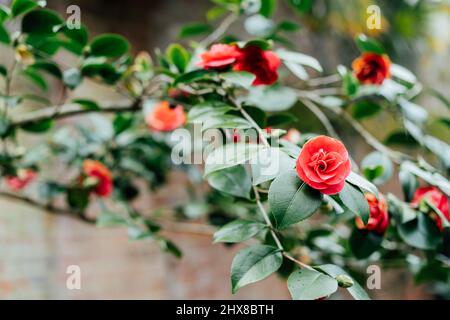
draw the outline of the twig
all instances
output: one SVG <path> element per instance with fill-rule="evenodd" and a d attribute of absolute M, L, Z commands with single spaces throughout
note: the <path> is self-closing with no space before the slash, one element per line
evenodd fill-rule
<path fill-rule="evenodd" d="M 92 113 L 96 112 L 103 113 L 111 113 L 129 111 L 133 111 L 140 110 L 140 101 L 133 102 L 127 101 L 129 102 L 124 102 L 106 103 L 98 109 L 86 109 L 81 106 L 77 104 L 71 104 L 63 105 L 59 113 L 55 114 L 55 108 L 54 106 L 41 109 L 28 113 L 22 117 L 18 119 L 13 120 L 11 126 L 18 126 L 50 119 L 55 118 L 60 119 L 82 114 Z"/>
<path fill-rule="evenodd" d="M 325 85 L 337 82 L 341 80 L 341 77 L 337 74 L 333 74 L 333 75 L 311 79 L 307 81 L 307 84 L 311 86 L 318 86 Z"/>
<path fill-rule="evenodd" d="M 214 31 L 201 41 L 200 40 L 200 45 L 203 47 L 207 47 L 211 44 L 218 40 L 229 28 L 238 18 L 237 14 L 232 13 L 222 20 L 222 21 L 219 25 Z"/>

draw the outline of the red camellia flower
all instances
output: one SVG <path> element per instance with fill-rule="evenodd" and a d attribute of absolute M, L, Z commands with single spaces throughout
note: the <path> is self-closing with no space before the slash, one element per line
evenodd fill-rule
<path fill-rule="evenodd" d="M 85 177 L 92 178 L 96 180 L 96 184 L 94 190 L 97 195 L 101 197 L 105 197 L 109 196 L 112 192 L 113 188 L 113 182 L 112 175 L 108 168 L 99 161 L 87 159 L 83 163 L 83 173 Z"/>
<path fill-rule="evenodd" d="M 236 63 L 233 68 L 233 70 L 238 71 L 244 71 L 252 73 L 256 76 L 256 78 L 253 83 L 254 86 L 259 85 L 270 85 L 277 81 L 278 77 L 278 67 L 280 66 L 281 62 L 277 55 L 271 51 L 265 51 L 260 48 L 256 46 L 250 46 L 240 49 L 242 55 L 238 58 Z"/>
<path fill-rule="evenodd" d="M 198 66 L 202 67 L 205 69 L 220 69 L 224 68 L 233 64 L 237 61 L 237 58 L 241 56 L 241 53 L 236 45 L 218 44 L 214 44 L 209 50 L 200 55 L 202 61 L 198 63 Z"/>
<path fill-rule="evenodd" d="M 17 171 L 17 175 L 15 176 L 9 176 L 5 177 L 5 181 L 8 187 L 17 192 L 21 190 L 34 180 L 37 176 L 37 173 L 31 169 L 18 169 Z"/>
<path fill-rule="evenodd" d="M 167 101 L 162 101 L 154 107 L 154 109 L 147 115 L 146 120 L 147 125 L 151 128 L 157 131 L 171 131 L 185 124 L 186 120 L 186 116 L 182 106 L 180 105 L 173 106 Z"/>
<path fill-rule="evenodd" d="M 363 84 L 368 84 L 381 85 L 385 79 L 390 77 L 390 67 L 391 63 L 389 58 L 385 55 L 381 55 L 374 53 L 363 53 L 362 55 L 353 61 L 352 66 L 355 75 L 358 80 Z"/>
<path fill-rule="evenodd" d="M 381 235 L 384 234 L 389 224 L 389 219 L 387 205 L 385 198 L 380 194 L 378 199 L 372 194 L 366 192 L 365 196 L 368 202 L 370 210 L 370 216 L 367 225 L 364 225 L 363 221 L 358 216 L 356 219 L 356 224 L 359 229 L 365 229 L 377 233 Z"/>
<path fill-rule="evenodd" d="M 449 201 L 446 195 L 435 186 L 429 186 L 427 187 L 421 187 L 416 190 L 413 197 L 411 204 L 414 206 L 418 207 L 421 201 L 426 199 L 438 209 L 441 211 L 448 221 L 450 221 L 449 206 Z M 443 225 L 442 220 L 437 214 L 433 213 L 432 218 L 435 220 L 438 227 L 441 232 L 443 231 Z"/>
<path fill-rule="evenodd" d="M 331 195 L 339 192 L 344 188 L 345 181 L 351 170 L 351 165 L 348 153 L 344 145 L 339 141 L 330 137 L 324 136 L 318 136 L 305 143 L 296 162 L 296 168 L 298 176 L 306 183 L 313 188 L 318 190 L 325 194 Z"/>

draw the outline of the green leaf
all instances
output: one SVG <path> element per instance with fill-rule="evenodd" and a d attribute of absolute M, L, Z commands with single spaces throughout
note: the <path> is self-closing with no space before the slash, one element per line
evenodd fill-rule
<path fill-rule="evenodd" d="M 397 131 L 392 133 L 385 139 L 385 143 L 391 145 L 399 145 L 411 148 L 419 146 L 418 145 L 418 143 L 410 134 L 406 133 L 402 130 L 403 131 Z"/>
<path fill-rule="evenodd" d="M 289 3 L 298 13 L 303 14 L 309 12 L 312 8 L 313 4 L 313 0 L 300 0 L 302 1 L 296 0 L 288 0 Z"/>
<path fill-rule="evenodd" d="M 282 150 L 278 148 L 270 148 L 266 149 L 260 150 L 252 163 L 251 170 L 252 168 L 253 185 L 257 185 L 267 181 L 269 181 L 281 175 L 286 172 L 291 171 L 295 166 L 295 159 L 292 158 Z"/>
<path fill-rule="evenodd" d="M 337 291 L 338 287 L 338 284 L 336 280 L 328 275 L 314 270 L 306 269 L 302 269 L 292 273 L 288 279 L 288 288 L 291 295 L 294 300 L 313 300 L 325 297 L 327 297 Z"/>
<path fill-rule="evenodd" d="M 107 227 L 124 226 L 128 225 L 127 219 L 119 215 L 112 212 L 106 211 L 102 211 L 100 215 L 98 217 L 96 221 L 97 228 L 98 227 Z"/>
<path fill-rule="evenodd" d="M 179 37 L 182 38 L 197 36 L 201 35 L 206 34 L 212 31 L 212 27 L 210 25 L 201 23 L 191 23 L 193 24 L 189 24 L 182 27 L 179 33 Z"/>
<path fill-rule="evenodd" d="M 252 104 L 260 108 L 265 111 L 275 112 L 289 110 L 297 101 L 297 96 L 295 92 L 291 89 L 286 87 L 277 86 L 264 87 L 266 88 L 258 87 L 253 87 L 249 90 L 248 103 Z"/>
<path fill-rule="evenodd" d="M 92 77 L 90 78 L 100 77 L 106 83 L 111 85 L 116 83 L 121 77 L 121 73 L 116 69 L 114 65 L 106 62 L 102 59 L 97 59 L 88 59 L 85 61 L 81 70 L 83 76 Z"/>
<path fill-rule="evenodd" d="M 276 51 L 278 55 L 281 60 L 289 62 L 298 64 L 309 67 L 319 72 L 320 72 L 324 71 L 318 60 L 313 57 L 297 52 L 288 51 L 284 49 L 280 49 Z"/>
<path fill-rule="evenodd" d="M 176 86 L 177 84 L 184 83 L 191 83 L 196 81 L 208 79 L 213 75 L 215 74 L 215 72 L 210 70 L 198 69 L 200 70 L 196 70 L 185 73 L 181 75 L 176 78 L 173 85 Z"/>
<path fill-rule="evenodd" d="M 225 115 L 229 111 L 234 110 L 234 108 L 226 104 L 219 102 L 220 103 L 210 102 L 205 102 L 196 105 L 191 108 L 188 113 L 188 118 L 189 122 L 203 122 L 207 121 L 210 117 L 219 117 Z"/>
<path fill-rule="evenodd" d="M 284 228 L 310 217 L 320 206 L 322 201 L 322 194 L 318 191 L 310 187 L 297 176 L 295 170 L 291 170 L 276 178 L 272 183 L 269 190 L 269 201 L 272 213 L 275 219 L 277 229 L 278 228 Z"/>
<path fill-rule="evenodd" d="M 177 258 L 181 258 L 183 254 L 182 255 L 182 251 L 171 241 L 166 239 L 159 239 L 158 242 L 159 245 L 161 250 L 168 253 L 172 254 L 173 256 Z"/>
<path fill-rule="evenodd" d="M 251 189 L 251 179 L 248 173 L 244 167 L 240 165 L 236 166 L 213 172 L 207 176 L 208 183 L 215 189 L 220 191 L 234 196 L 239 197 L 249 198 Z"/>
<path fill-rule="evenodd" d="M 46 80 L 42 77 L 40 73 L 31 68 L 27 68 L 21 72 L 22 75 L 26 77 L 30 80 L 41 89 L 41 90 L 46 91 L 48 90 L 48 86 Z"/>
<path fill-rule="evenodd" d="M 351 183 L 346 182 L 344 187 L 338 195 L 344 205 L 363 220 L 364 224 L 367 224 L 370 216 L 370 212 L 368 203 L 363 193 L 358 189 L 350 184 Z"/>
<path fill-rule="evenodd" d="M 21 125 L 21 129 L 22 129 L 29 132 L 36 133 L 43 133 L 51 129 L 53 125 L 53 119 L 45 119 L 45 120 L 33 122 Z"/>
<path fill-rule="evenodd" d="M 8 73 L 8 72 L 7 68 L 3 65 L 0 65 L 0 75 L 4 77 L 6 77 Z"/>
<path fill-rule="evenodd" d="M 213 172 L 238 165 L 252 160 L 256 156 L 258 152 L 267 147 L 260 145 L 256 144 L 234 143 L 230 143 L 225 145 L 220 146 L 212 151 L 208 156 L 205 162 L 205 171 L 204 175 L 206 176 Z"/>
<path fill-rule="evenodd" d="M 11 40 L 8 32 L 0 22 L 0 43 L 2 43 L 9 44 Z"/>
<path fill-rule="evenodd" d="M 39 10 L 35 10 L 30 12 L 25 15 L 22 21 L 22 32 L 31 34 L 42 37 L 54 35 L 57 27 L 64 23 L 63 19 L 54 12 L 54 11 L 46 9 L 41 9 Z"/>
<path fill-rule="evenodd" d="M 391 64 L 390 71 L 392 76 L 408 83 L 413 84 L 417 82 L 417 78 L 416 77 L 412 72 L 405 68 L 399 65 L 395 64 Z"/>
<path fill-rule="evenodd" d="M 416 248 L 424 250 L 434 250 L 440 244 L 442 240 L 442 236 L 436 224 L 430 217 L 425 214 L 419 213 L 416 219 L 410 221 L 405 223 L 401 223 L 397 214 L 397 229 L 401 238 L 409 245 Z"/>
<path fill-rule="evenodd" d="M 33 0 L 15 0 L 12 2 L 11 9 L 11 13 L 13 17 L 16 17 L 20 15 L 30 11 L 39 5 Z"/>
<path fill-rule="evenodd" d="M 365 291 L 359 284 L 357 284 L 359 283 L 340 267 L 335 265 L 329 264 L 325 264 L 327 265 L 321 265 L 317 267 L 316 268 L 326 273 L 330 276 L 334 278 L 338 277 L 340 275 L 344 275 L 348 276 L 352 278 L 354 285 L 348 288 L 347 289 L 351 295 L 352 295 L 355 300 L 370 300 L 370 298 Z"/>
<path fill-rule="evenodd" d="M 366 52 L 371 52 L 379 54 L 384 54 L 384 50 L 380 43 L 374 39 L 370 38 L 363 34 L 358 34 L 355 39 L 356 43 L 361 51 Z"/>
<path fill-rule="evenodd" d="M 381 242 L 382 244 L 383 237 L 373 232 L 366 230 L 361 230 L 354 227 L 349 239 L 349 243 L 350 249 L 354 256 L 358 259 L 363 259 L 367 258 L 381 247 Z"/>
<path fill-rule="evenodd" d="M 284 113 L 279 113 L 271 115 L 267 118 L 267 126 L 270 127 L 277 127 L 281 125 L 289 124 L 290 123 L 297 122 L 298 118 L 294 115 L 290 113 L 286 112 Z"/>
<path fill-rule="evenodd" d="M 277 1 L 275 0 L 261 0 L 261 4 L 260 8 L 259 13 L 267 18 L 270 18 L 273 14 L 275 12 L 276 8 Z"/>
<path fill-rule="evenodd" d="M 407 201 L 411 201 L 415 192 L 419 185 L 417 180 L 415 176 L 411 173 L 409 171 L 400 169 L 399 174 L 399 180 L 402 187 L 406 202 Z"/>
<path fill-rule="evenodd" d="M 261 231 L 265 229 L 266 225 L 262 223 L 258 222 L 251 221 L 245 220 L 236 220 L 229 223 L 224 226 L 214 234 L 214 242 L 236 243 L 245 241 L 253 237 Z"/>
<path fill-rule="evenodd" d="M 2 4 L 0 4 L 0 24 L 1 24 L 10 17 L 11 13 L 11 9 L 6 6 Z"/>
<path fill-rule="evenodd" d="M 240 250 L 233 260 L 231 270 L 231 276 L 232 294 L 236 293 L 238 289 L 244 286 L 264 279 L 279 269 L 282 263 L 282 255 L 279 249 L 271 246 L 263 245 L 254 245 Z"/>
<path fill-rule="evenodd" d="M 44 71 L 53 76 L 59 79 L 62 79 L 62 73 L 60 69 L 56 63 L 50 62 L 39 61 L 28 67 L 30 68 L 42 71 Z"/>
<path fill-rule="evenodd" d="M 73 42 L 77 44 L 81 49 L 88 44 L 89 35 L 87 29 L 83 24 L 78 30 L 78 28 L 70 29 L 66 26 L 61 30 L 62 33 Z"/>
<path fill-rule="evenodd" d="M 275 25 L 273 21 L 261 15 L 257 14 L 251 16 L 246 19 L 244 25 L 245 29 L 249 34 L 259 38 L 264 38 L 268 37 L 272 35 L 275 29 Z"/>
<path fill-rule="evenodd" d="M 88 110 L 98 110 L 102 109 L 100 107 L 95 101 L 87 99 L 74 99 L 73 98 L 72 103 L 79 104 L 83 109 Z"/>
<path fill-rule="evenodd" d="M 283 21 L 279 23 L 276 28 L 278 31 L 291 32 L 295 32 L 299 30 L 300 28 L 300 27 L 297 23 L 290 21 Z"/>
<path fill-rule="evenodd" d="M 358 101 L 352 104 L 351 109 L 352 107 L 352 114 L 354 118 L 359 119 L 367 118 L 372 116 L 376 114 L 380 111 L 381 111 L 381 106 L 377 103 L 367 100 L 361 100 L 363 101 Z"/>
<path fill-rule="evenodd" d="M 428 112 L 421 106 L 411 102 L 403 98 L 399 98 L 398 101 L 399 107 L 400 105 L 401 110 L 405 117 L 414 123 L 419 125 L 423 123 L 427 120 L 428 116 Z"/>
<path fill-rule="evenodd" d="M 72 90 L 73 90 L 81 83 L 82 79 L 81 71 L 79 69 L 75 68 L 70 68 L 72 69 L 68 69 L 63 72 L 63 81 L 66 87 Z"/>
<path fill-rule="evenodd" d="M 358 187 L 367 192 L 371 193 L 377 197 L 378 199 L 379 195 L 379 194 L 378 190 L 375 185 L 374 185 L 361 176 L 353 172 L 351 172 L 347 178 L 346 181 Z"/>
<path fill-rule="evenodd" d="M 128 52 L 129 48 L 129 44 L 126 38 L 122 36 L 115 34 L 105 34 L 98 36 L 93 39 L 90 45 L 90 56 L 117 58 L 123 55 Z"/>
<path fill-rule="evenodd" d="M 85 210 L 87 207 L 89 203 L 89 190 L 85 189 L 77 188 L 69 188 L 67 192 L 67 202 L 71 208 L 81 212 Z"/>
<path fill-rule="evenodd" d="M 247 72 L 242 71 L 236 72 L 237 71 L 234 71 L 230 72 L 226 72 L 221 74 L 220 77 L 224 79 L 227 82 L 231 84 L 237 85 L 246 88 L 252 87 L 251 86 L 256 77 L 254 74 Z"/>
<path fill-rule="evenodd" d="M 184 72 L 189 62 L 190 58 L 188 51 L 182 46 L 178 44 L 172 44 L 167 48 L 166 55 L 167 57 L 170 62 L 174 65 L 175 65 L 179 72 Z"/>
<path fill-rule="evenodd" d="M 216 20 L 226 14 L 228 11 L 227 9 L 219 6 L 215 7 L 214 7 L 207 11 L 206 16 L 208 21 L 212 21 Z"/>
<path fill-rule="evenodd" d="M 392 162 L 389 157 L 382 153 L 376 151 L 369 154 L 362 160 L 361 165 L 362 168 L 366 177 L 376 185 L 385 183 L 390 180 L 392 176 L 394 168 Z M 366 170 L 369 170 L 370 178 L 366 175 Z"/>
<path fill-rule="evenodd" d="M 115 135 L 118 135 L 127 130 L 132 126 L 134 122 L 134 118 L 132 114 L 128 114 L 118 113 L 115 117 L 113 121 L 113 127 Z"/>

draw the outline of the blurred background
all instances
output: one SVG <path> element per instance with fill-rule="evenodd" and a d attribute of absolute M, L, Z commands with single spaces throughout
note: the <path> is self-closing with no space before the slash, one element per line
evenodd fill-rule
<path fill-rule="evenodd" d="M 289 299 L 289 294 L 283 279 L 273 276 L 266 280 L 244 288 L 235 295 L 230 294 L 229 270 L 232 259 L 239 248 L 212 244 L 210 234 L 175 232 L 168 234 L 185 253 L 181 261 L 161 252 L 148 241 L 129 242 L 125 229 L 100 229 L 69 217 L 53 215 L 23 204 L 0 198 L 0 298 L 5 299 L 214 299 Z M 351 0 L 305 0 L 305 13 L 296 15 L 287 5 L 280 5 L 274 19 L 297 21 L 303 28 L 289 39 L 300 51 L 315 57 L 323 64 L 326 74 L 332 74 L 339 63 L 349 66 L 358 53 L 352 38 L 361 31 L 380 38 L 394 61 L 412 70 L 425 86 L 441 91 L 449 98 L 450 72 L 450 8 L 448 2 L 411 0 L 385 1 Z M 162 1 L 122 0 L 48 0 L 48 6 L 65 16 L 67 7 L 74 4 L 80 6 L 82 23 L 88 26 L 92 34 L 109 32 L 123 34 L 132 44 L 135 52 L 165 47 L 176 40 L 181 26 L 187 23 L 204 20 L 204 14 L 213 5 L 207 0 L 166 0 Z M 383 270 L 381 290 L 368 291 L 373 298 L 392 299 L 426 299 L 434 297 L 425 288 L 414 286 L 409 274 L 400 270 Z M 184 178 L 180 173 L 174 173 L 162 189 L 141 199 L 139 205 L 150 208 L 179 201 L 186 197 Z M 351 132 L 337 122 L 336 127 L 358 161 L 371 150 Z M 363 122 L 381 140 L 395 125 L 394 120 L 386 114 Z M 367 7 L 371 4 L 379 4 L 382 10 L 382 30 L 375 32 L 366 29 Z M 66 290 L 66 267 L 73 264 L 81 266 L 82 290 Z M 83 96 L 95 95 L 98 100 L 115 98 L 114 93 L 92 84 L 84 84 L 75 94 Z M 302 121 L 299 125 L 299 131 L 321 131 L 320 126 L 312 115 L 299 109 Z M 431 128 L 433 134 L 448 142 L 450 135 L 447 127 L 437 124 Z M 433 113 L 439 113 L 443 108 L 436 99 L 430 98 L 420 102 Z M 382 191 L 400 194 L 400 187 L 394 181 L 383 186 Z M 243 23 L 235 23 L 230 32 L 245 38 Z M 61 59 L 71 59 L 62 55 Z M 82 121 L 78 118 L 69 121 Z"/>

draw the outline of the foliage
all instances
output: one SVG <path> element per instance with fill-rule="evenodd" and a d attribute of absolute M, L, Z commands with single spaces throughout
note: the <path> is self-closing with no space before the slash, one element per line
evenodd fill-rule
<path fill-rule="evenodd" d="M 148 239 L 175 256 L 181 257 L 181 250 L 163 235 L 165 217 L 169 214 L 183 220 L 202 218 L 218 228 L 213 237 L 215 243 L 252 243 L 238 252 L 231 265 L 231 292 L 276 273 L 287 278 L 287 284 L 293 299 L 320 299 L 334 294 L 340 287 L 347 290 L 356 299 L 369 299 L 356 280 L 364 265 L 376 261 L 383 265 L 399 260 L 413 272 L 418 281 L 449 284 L 448 214 L 426 197 L 414 206 L 411 202 L 419 185 L 435 185 L 446 197 L 450 196 L 450 146 L 432 135 L 426 130 L 433 117 L 416 99 L 417 95 L 427 94 L 411 71 L 393 62 L 390 66 L 391 76 L 380 83 L 364 84 L 349 67 L 338 65 L 335 74 L 325 77 L 318 76 L 323 70 L 318 59 L 293 50 L 288 35 L 301 27 L 294 21 L 277 22 L 272 18 L 280 1 L 216 0 L 207 15 L 208 23 L 192 23 L 179 31 L 182 38 L 207 36 L 186 46 L 175 42 L 165 50 L 156 50 L 153 60 L 147 52 L 132 56 L 128 41 L 120 35 L 104 34 L 92 37 L 85 26 L 77 30 L 70 29 L 56 12 L 40 7 L 40 2 L 14 0 L 10 7 L 0 6 L 0 45 L 14 60 L 13 64 L 0 64 L 1 97 L 0 132 L 3 148 L 0 158 L 0 172 L 6 184 L 0 195 L 19 197 L 32 204 L 93 222 L 102 227 L 122 226 L 127 228 L 130 240 Z M 301 133 L 299 142 L 282 137 L 297 119 L 288 111 L 295 108 L 308 109 L 322 122 L 329 136 L 339 139 L 329 119 L 330 115 L 341 118 L 375 150 L 361 161 L 360 166 L 351 158 L 353 172 L 343 178 L 341 190 L 333 194 L 324 193 L 299 177 L 296 170 L 303 145 L 316 137 L 316 133 Z M 170 114 L 177 109 L 179 124 L 203 124 L 202 131 L 215 130 L 226 134 L 225 144 L 210 149 L 202 171 L 198 166 L 172 163 L 174 145 L 171 129 L 155 130 L 155 121 L 174 121 Z M 259 53 L 281 63 L 278 81 L 270 86 L 254 86 L 258 74 L 234 70 L 231 64 L 221 68 L 202 68 L 199 61 L 213 43 L 226 43 L 240 52 L 256 47 Z M 191 201 L 178 208 L 160 208 L 151 212 L 141 212 L 134 206 L 141 193 L 154 191 L 165 183 L 169 172 L 184 171 L 189 178 Z M 394 178 L 395 165 L 404 195 L 387 195 L 389 226 L 382 234 L 371 232 L 368 226 L 374 221 L 365 194 L 372 193 L 380 202 L 381 194 L 377 188 Z M 384 143 L 376 139 L 359 121 L 368 118 L 376 119 L 381 111 L 399 120 L 399 130 L 389 134 Z M 104 103 L 92 97 L 76 97 L 76 89 L 89 80 L 104 85 L 123 96 L 124 102 Z M 360 34 L 354 40 L 362 52 L 386 55 L 383 45 L 376 39 Z M 22 174 L 24 169 L 39 173 L 37 200 L 29 197 L 22 189 L 30 182 Z M 227 28 L 239 19 L 243 20 L 250 39 L 227 38 Z M 211 188 L 200 200 L 194 190 L 201 174 Z M 69 67 L 58 61 L 57 53 L 62 50 L 74 56 L 76 62 Z M 298 14 L 309 12 L 308 1 L 287 1 Z M 83 171 L 85 160 L 96 160 L 107 169 L 96 168 L 95 173 Z M 47 176 L 43 173 L 48 164 L 64 168 L 64 175 Z M 108 183 L 111 175 L 112 196 L 104 197 L 98 189 L 100 182 Z M 24 135 L 38 135 L 42 142 L 32 146 L 23 145 Z M 14 79 L 29 83 L 22 92 L 10 89 Z M 61 124 L 60 119 L 85 114 L 83 121 Z M 391 148 L 393 144 L 415 149 L 405 153 Z M 92 220 L 89 215 L 96 203 L 101 212 Z M 257 130 L 253 141 L 245 139 L 248 129 Z M 283 267 L 287 262 L 295 265 L 287 275 Z M 437 228 L 436 218 L 443 221 L 443 232 Z M 449 118 L 439 114 L 440 122 L 449 123 Z M 449 106 L 443 94 L 434 94 Z M 30 102 L 38 111 L 27 111 Z M 170 101 L 166 108 L 161 108 L 161 101 Z M 217 30 L 211 25 L 222 18 Z M 61 92 L 56 102 L 53 92 Z M 55 206 L 62 201 L 66 204 L 62 208 Z M 362 220 L 362 229 L 355 221 Z M 268 165 L 278 170 L 266 170 Z"/>

